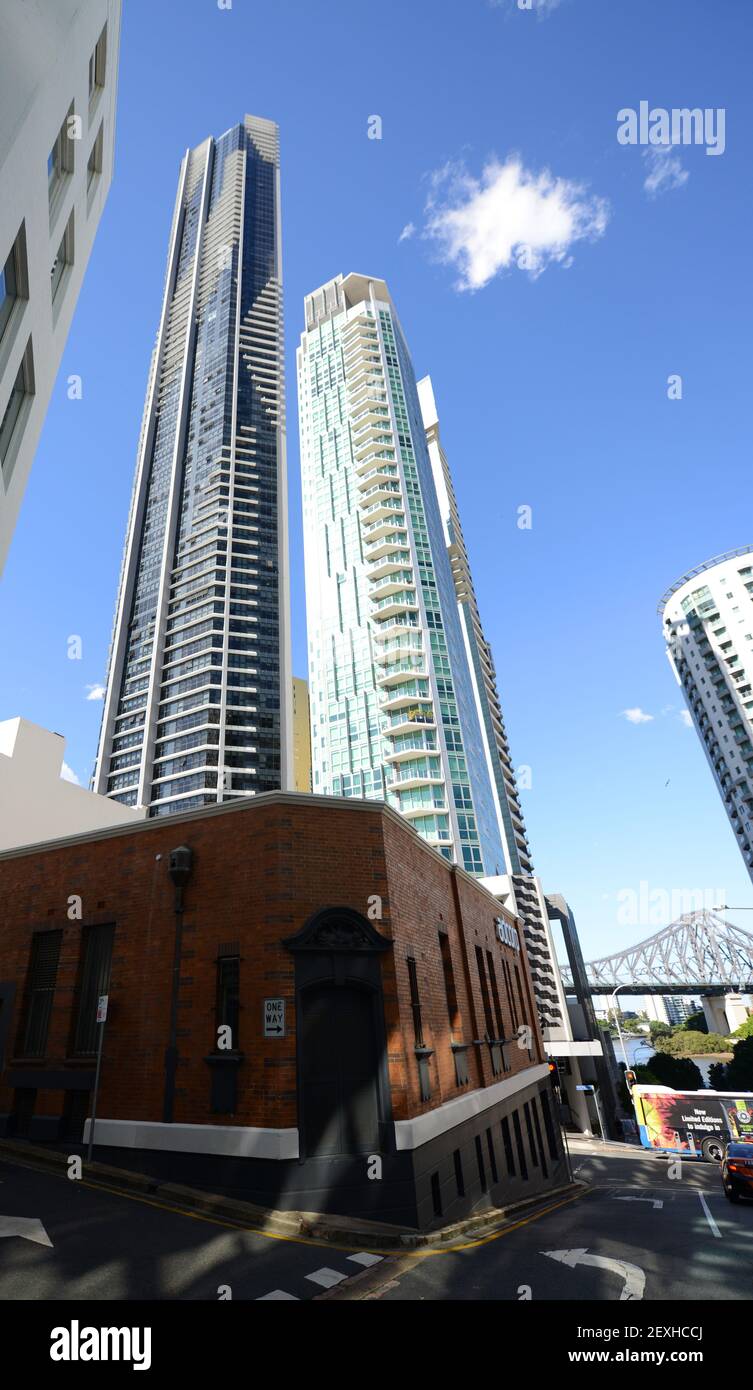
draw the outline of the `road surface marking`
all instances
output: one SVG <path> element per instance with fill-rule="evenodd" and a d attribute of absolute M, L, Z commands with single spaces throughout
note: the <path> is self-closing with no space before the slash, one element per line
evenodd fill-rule
<path fill-rule="evenodd" d="M 297 1297 L 281 1290 L 277 1289 L 259 1298 L 254 1301 L 300 1301 Z"/>
<path fill-rule="evenodd" d="M 41 1221 L 33 1218 L 22 1218 L 6 1216 L 0 1216 L 0 1238 L 6 1237 L 17 1236 L 45 1246 L 52 1247 L 53 1243 L 49 1237 Z"/>
<path fill-rule="evenodd" d="M 663 1209 L 663 1201 L 664 1200 L 646 1197 L 645 1198 L 630 1196 L 617 1196 L 612 1199 L 623 1201 L 651 1203 L 654 1209 Z"/>
<path fill-rule="evenodd" d="M 104 1193 L 152 1207 L 158 1210 L 224 1229 L 230 1229 L 267 1240 L 273 1240 L 346 1253 L 352 1252 L 353 1247 L 301 1235 L 287 1235 L 218 1217 L 196 1212 L 101 1183 L 81 1178 L 77 1185 L 96 1193 Z M 505 1225 L 489 1234 L 472 1241 L 439 1249 L 435 1248 L 408 1250 L 396 1247 L 373 1252 L 384 1258 L 403 1258 L 421 1259 L 446 1256 L 485 1246 L 528 1225 L 598 1190 L 598 1186 L 589 1186 L 581 1191 L 561 1199 L 515 1222 Z M 12 1159 L 13 1165 L 41 1175 L 61 1179 L 67 1178 L 65 1171 L 55 1172 L 20 1159 L 14 1154 Z"/>
<path fill-rule="evenodd" d="M 326 1288 L 330 1288 L 346 1279 L 347 1275 L 331 1269 L 327 1267 L 323 1267 L 313 1273 L 304 1276 L 309 1280 Z"/>
<path fill-rule="evenodd" d="M 370 1267 L 380 1262 L 384 1257 L 366 1252 L 360 1252 L 347 1257 L 350 1261 L 361 1265 L 365 1267 Z"/>
<path fill-rule="evenodd" d="M 721 1238 L 721 1232 L 715 1220 L 712 1215 L 704 1196 L 699 1190 L 698 1195 L 708 1223 L 712 1231 L 713 1235 L 717 1238 Z"/>
<path fill-rule="evenodd" d="M 580 1249 L 545 1251 L 539 1253 L 573 1268 L 579 1265 L 587 1265 L 612 1271 L 620 1276 L 624 1282 L 619 1301 L 642 1300 L 645 1287 L 645 1272 L 636 1265 L 606 1257 L 588 1254 L 586 1247 Z"/>

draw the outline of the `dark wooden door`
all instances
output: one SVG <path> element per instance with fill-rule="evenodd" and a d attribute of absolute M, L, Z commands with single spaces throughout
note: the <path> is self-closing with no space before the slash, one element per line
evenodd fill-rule
<path fill-rule="evenodd" d="M 307 1157 L 379 1151 L 379 1112 L 377 1072 L 379 1061 L 374 1014 L 374 1001 L 371 991 L 346 983 L 325 982 L 311 986 L 301 993 L 302 1033 L 300 1051 L 302 1074 L 303 1134 Z"/>

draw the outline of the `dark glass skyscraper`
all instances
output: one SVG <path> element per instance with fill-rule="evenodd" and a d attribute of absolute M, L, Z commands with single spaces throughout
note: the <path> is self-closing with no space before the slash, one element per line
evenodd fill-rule
<path fill-rule="evenodd" d="M 291 711 L 278 131 L 274 122 L 247 116 L 241 124 L 187 152 L 182 164 L 170 240 L 162 313 L 150 372 L 111 648 L 107 687 L 94 788 L 128 805 L 148 805 L 151 815 L 163 815 L 288 786 L 290 777 Z"/>

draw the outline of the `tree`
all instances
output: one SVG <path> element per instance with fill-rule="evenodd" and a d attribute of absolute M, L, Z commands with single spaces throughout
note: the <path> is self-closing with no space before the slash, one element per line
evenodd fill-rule
<path fill-rule="evenodd" d="M 735 1031 L 731 1036 L 735 1038 L 748 1038 L 753 1037 L 753 1013 Z"/>
<path fill-rule="evenodd" d="M 749 1037 L 742 1040 L 735 1045 L 733 1059 L 726 1065 L 724 1090 L 732 1090 L 753 1091 L 753 1037 Z"/>
<path fill-rule="evenodd" d="M 650 1065 L 639 1065 L 633 1067 L 636 1077 L 637 1084 L 662 1084 L 657 1076 L 652 1071 Z"/>
<path fill-rule="evenodd" d="M 727 1066 L 723 1063 L 712 1063 L 709 1067 L 709 1084 L 711 1089 L 717 1091 L 722 1091 L 726 1089 L 726 1076 Z"/>
<path fill-rule="evenodd" d="M 683 1031 L 694 1031 L 702 1033 L 708 1033 L 709 1031 L 705 1016 L 702 1009 L 690 1015 L 681 1026 Z"/>
<path fill-rule="evenodd" d="M 651 1020 L 649 1024 L 649 1031 L 652 1044 L 658 1038 L 671 1037 L 673 1029 L 668 1025 L 658 1020 Z"/>
<path fill-rule="evenodd" d="M 689 1058 L 673 1056 L 664 1052 L 656 1052 L 650 1060 L 650 1071 L 659 1083 L 677 1090 L 698 1090 L 705 1089 L 702 1076 L 696 1064 Z"/>
<path fill-rule="evenodd" d="M 679 1027 L 669 1039 L 662 1039 L 662 1048 L 671 1055 L 685 1057 L 730 1051 L 727 1039 L 720 1034 L 689 1031 Z"/>

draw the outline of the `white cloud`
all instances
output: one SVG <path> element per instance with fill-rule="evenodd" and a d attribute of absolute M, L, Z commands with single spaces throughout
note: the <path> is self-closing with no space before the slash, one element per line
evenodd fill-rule
<path fill-rule="evenodd" d="M 403 229 L 400 234 L 398 241 L 400 243 L 411 238 L 415 234 L 416 230 L 415 224 L 413 222 L 409 222 Z"/>
<path fill-rule="evenodd" d="M 654 198 L 663 193 L 682 187 L 689 179 L 689 171 L 684 168 L 674 146 L 670 145 L 647 146 L 642 152 L 647 167 L 647 171 L 643 186 L 650 197 Z"/>
<path fill-rule="evenodd" d="M 653 721 L 654 716 L 645 712 L 639 707 L 634 707 L 623 710 L 621 714 L 629 723 L 636 725 Z"/>
<path fill-rule="evenodd" d="M 65 780 L 76 785 L 81 785 L 80 780 L 77 775 L 69 765 L 63 761 L 61 775 L 62 780 Z"/>
<path fill-rule="evenodd" d="M 692 728 L 693 724 L 692 716 L 688 710 L 684 709 L 684 710 L 679 711 L 679 717 L 682 723 L 687 727 Z"/>
<path fill-rule="evenodd" d="M 469 173 L 462 164 L 450 164 L 432 174 L 431 191 L 427 203 L 425 236 L 437 243 L 441 260 L 459 269 L 458 289 L 472 291 L 483 287 L 500 272 L 517 266 L 535 279 L 553 262 L 566 268 L 572 263 L 571 248 L 577 240 L 595 240 L 604 234 L 610 213 L 606 199 L 586 195 L 583 186 L 543 171 L 537 174 L 525 169 L 518 155 L 510 155 L 503 164 L 494 156 L 485 167 L 479 180 Z"/>
<path fill-rule="evenodd" d="M 89 701 L 98 701 L 104 699 L 106 692 L 106 687 L 101 684 L 94 684 L 92 685 L 87 685 L 86 688 L 89 693 L 84 697 Z"/>

